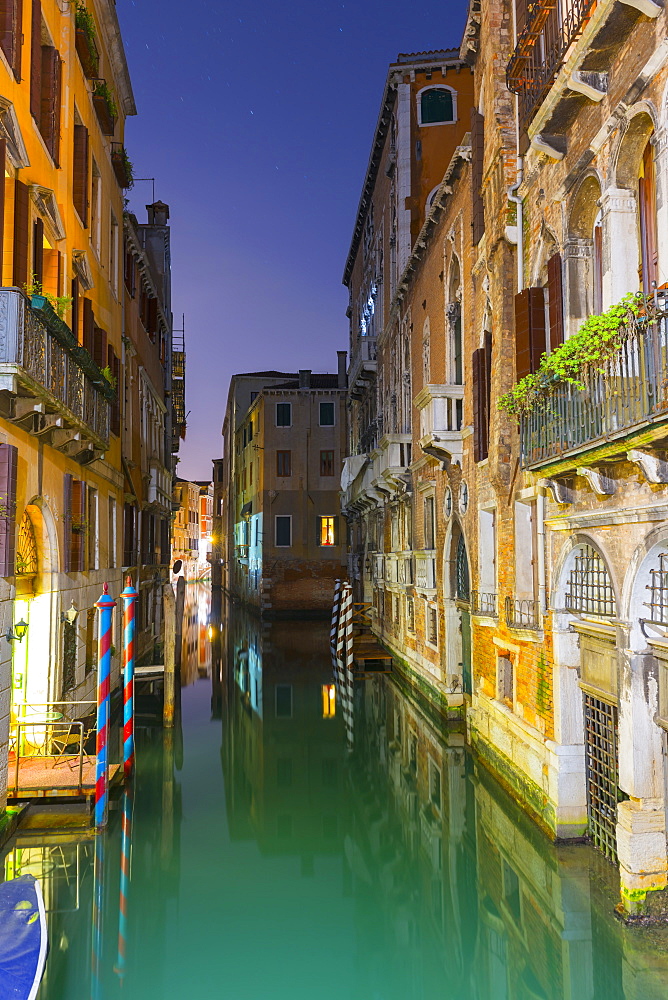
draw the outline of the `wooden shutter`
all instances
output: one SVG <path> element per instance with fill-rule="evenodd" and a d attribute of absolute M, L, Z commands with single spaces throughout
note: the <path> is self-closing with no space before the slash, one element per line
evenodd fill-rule
<path fill-rule="evenodd" d="M 63 569 L 65 573 L 70 573 L 72 569 L 71 550 L 72 552 L 72 534 L 71 530 L 72 522 L 72 484 L 73 478 L 71 474 L 64 474 L 64 503 L 63 507 L 64 511 L 63 526 L 64 537 L 63 538 Z"/>
<path fill-rule="evenodd" d="M 30 107 L 30 111 L 34 119 L 39 123 L 41 119 L 42 73 L 41 19 L 41 0 L 32 0 L 31 49 Z"/>
<path fill-rule="evenodd" d="M 471 111 L 471 144 L 472 152 L 471 163 L 472 217 L 473 243 L 477 245 L 485 231 L 484 211 L 484 204 L 482 194 L 482 185 L 484 169 L 484 117 L 474 107 Z"/>
<path fill-rule="evenodd" d="M 92 357 L 94 354 L 94 333 L 95 327 L 92 303 L 90 299 L 84 298 L 83 303 L 83 346 Z"/>
<path fill-rule="evenodd" d="M 111 432 L 117 436 L 120 436 L 120 360 L 116 355 L 113 348 L 110 344 L 107 349 L 108 358 L 107 363 L 110 370 L 115 380 L 115 395 L 111 405 Z"/>
<path fill-rule="evenodd" d="M 80 312 L 79 307 L 80 303 L 79 296 L 79 283 L 77 278 L 73 278 L 71 284 L 71 296 L 72 300 L 71 311 L 71 325 L 72 331 L 78 342 L 79 340 L 79 316 Z"/>
<path fill-rule="evenodd" d="M 4 231 L 5 209 L 5 188 L 6 142 L 5 138 L 0 138 L 0 286 L 2 283 L 2 270 L 4 259 Z"/>
<path fill-rule="evenodd" d="M 0 447 L 0 576 L 5 577 L 13 576 L 15 572 L 16 515 L 16 490 L 18 447 L 2 443 Z"/>
<path fill-rule="evenodd" d="M 481 430 L 482 432 L 482 407 L 481 405 L 483 385 L 483 377 L 481 376 L 483 353 L 483 349 L 477 349 L 472 356 L 473 409 L 474 411 L 474 462 L 480 462 L 484 456 L 483 452 Z"/>
<path fill-rule="evenodd" d="M 527 19 L 528 5 L 527 0 L 515 0 L 515 10 L 516 32 L 518 38 L 526 24 Z"/>
<path fill-rule="evenodd" d="M 17 81 L 20 81 L 21 75 L 22 16 L 22 10 L 23 0 L 0 0 L 0 46 L 4 53 Z"/>
<path fill-rule="evenodd" d="M 71 535 L 71 572 L 82 572 L 84 568 L 86 529 L 86 484 L 82 481 L 72 478 L 71 485 L 71 521 L 70 525 Z"/>
<path fill-rule="evenodd" d="M 34 280 L 41 288 L 43 281 L 43 265 L 44 255 L 43 250 L 44 228 L 42 219 L 38 217 L 33 224 L 33 272 Z"/>
<path fill-rule="evenodd" d="M 641 240 L 640 284 L 644 294 L 649 295 L 652 291 L 654 282 L 658 280 L 657 208 L 656 201 L 656 183 L 654 159 L 654 145 L 648 141 L 643 154 L 641 174 L 639 181 L 639 205 Z"/>
<path fill-rule="evenodd" d="M 546 347 L 545 312 L 544 290 L 541 286 L 522 290 L 515 297 L 515 333 L 516 355 L 516 377 L 518 381 L 529 373 L 537 370 Z"/>
<path fill-rule="evenodd" d="M 74 206 L 84 227 L 88 225 L 88 165 L 89 155 L 88 130 L 84 125 L 74 124 L 73 173 L 73 198 Z"/>
<path fill-rule="evenodd" d="M 563 302 L 563 283 L 562 260 L 560 253 L 555 253 L 548 261 L 547 265 L 548 275 L 549 323 L 549 342 L 551 351 L 564 342 Z"/>
<path fill-rule="evenodd" d="M 61 72 L 62 65 L 59 52 L 52 46 L 42 46 L 41 51 L 42 62 L 41 75 L 40 114 L 39 123 L 40 131 L 54 162 L 58 165 L 59 138 L 60 128 Z"/>
<path fill-rule="evenodd" d="M 158 308 L 157 310 L 158 302 L 157 298 L 151 296 L 148 300 L 148 325 L 147 329 L 150 337 L 154 342 L 157 330 Z"/>
<path fill-rule="evenodd" d="M 22 288 L 28 283 L 28 254 L 29 232 L 29 194 L 27 185 L 16 178 L 15 183 L 14 223 L 13 284 L 18 287 Z"/>
<path fill-rule="evenodd" d="M 94 324 L 93 350 L 92 354 L 94 362 L 100 369 L 105 368 L 108 362 L 107 347 L 107 335 L 106 331 Z"/>

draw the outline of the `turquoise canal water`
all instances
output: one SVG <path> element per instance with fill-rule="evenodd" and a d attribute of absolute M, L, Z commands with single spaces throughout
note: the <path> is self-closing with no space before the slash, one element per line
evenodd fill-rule
<path fill-rule="evenodd" d="M 668 997 L 668 943 L 666 929 L 627 928 L 614 919 L 615 871 L 588 846 L 553 848 L 467 751 L 461 732 L 443 730 L 411 693 L 389 677 L 378 676 L 332 694 L 327 628 L 315 623 L 262 625 L 235 610 L 228 623 L 212 622 L 213 642 L 206 643 L 204 625 L 194 614 L 179 724 L 171 736 L 150 725 L 138 730 L 138 767 L 131 818 L 131 880 L 124 904 L 119 894 L 122 802 L 117 803 L 106 835 L 72 842 L 23 835 L 8 846 L 4 866 L 24 867 L 43 877 L 52 948 L 38 1000 L 216 1000 L 575 1000 L 650 1000 Z"/>

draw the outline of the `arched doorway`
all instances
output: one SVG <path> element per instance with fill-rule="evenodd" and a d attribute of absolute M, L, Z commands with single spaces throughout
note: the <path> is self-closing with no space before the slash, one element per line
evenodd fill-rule
<path fill-rule="evenodd" d="M 446 538 L 443 564 L 444 568 L 444 608 L 446 627 L 445 673 L 447 686 L 450 691 L 460 691 L 470 696 L 472 692 L 470 599 L 470 575 L 467 549 L 460 523 L 453 517 Z"/>

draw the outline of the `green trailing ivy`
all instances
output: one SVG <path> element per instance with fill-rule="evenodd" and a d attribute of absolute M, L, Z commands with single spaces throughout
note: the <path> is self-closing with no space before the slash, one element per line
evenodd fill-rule
<path fill-rule="evenodd" d="M 578 389 L 584 389 L 591 374 L 605 373 L 605 364 L 617 355 L 622 345 L 627 327 L 637 322 L 639 317 L 646 315 L 650 304 L 639 294 L 628 294 L 618 303 L 599 315 L 592 315 L 583 323 L 575 335 L 567 340 L 548 355 L 544 353 L 536 372 L 526 375 L 507 393 L 499 398 L 498 407 L 515 417 L 529 412 L 540 396 L 547 394 L 555 383 L 568 382 Z"/>

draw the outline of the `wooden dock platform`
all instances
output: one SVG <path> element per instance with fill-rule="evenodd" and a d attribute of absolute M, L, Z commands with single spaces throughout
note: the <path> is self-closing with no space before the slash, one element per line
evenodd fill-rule
<path fill-rule="evenodd" d="M 63 757 L 54 767 L 53 758 L 37 756 L 22 758 L 19 763 L 18 788 L 15 783 L 15 763 L 10 754 L 8 773 L 9 782 L 8 795 L 9 800 L 19 800 L 41 798 L 75 798 L 87 800 L 94 796 L 96 767 L 94 759 L 85 758 L 82 769 L 81 784 L 79 784 L 79 755 Z M 110 784 L 122 776 L 123 771 L 121 763 L 109 764 L 109 780 Z"/>
<path fill-rule="evenodd" d="M 364 633 L 353 637 L 353 663 L 356 671 L 379 673 L 390 673 L 392 666 L 392 657 L 378 642 L 371 634 Z"/>

